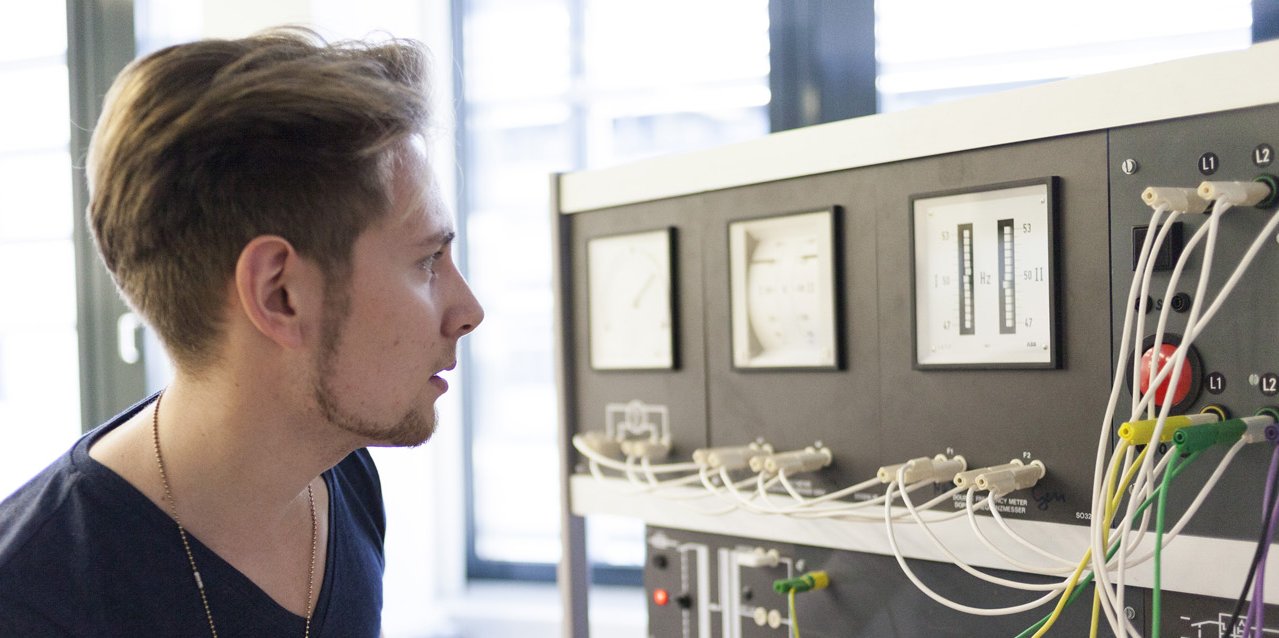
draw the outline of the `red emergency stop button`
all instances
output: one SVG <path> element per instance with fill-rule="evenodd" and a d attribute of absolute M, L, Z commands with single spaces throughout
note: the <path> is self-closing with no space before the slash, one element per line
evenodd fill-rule
<path fill-rule="evenodd" d="M 1181 404 L 1186 398 L 1192 387 L 1192 380 L 1200 374 L 1191 358 L 1187 357 L 1177 379 L 1166 378 L 1157 389 L 1153 400 L 1156 405 L 1163 405 L 1171 384 L 1172 386 L 1171 402 L 1175 406 Z M 1158 375 L 1165 365 L 1171 365 L 1177 346 L 1167 343 L 1162 343 L 1156 355 L 1154 348 L 1147 349 L 1141 358 L 1138 383 L 1141 394 L 1148 394 L 1152 373 L 1152 365 L 1154 369 L 1153 375 Z"/>
<path fill-rule="evenodd" d="M 652 597 L 655 604 L 659 606 L 666 606 L 669 602 L 670 599 L 668 590 L 658 588 L 653 591 Z"/>

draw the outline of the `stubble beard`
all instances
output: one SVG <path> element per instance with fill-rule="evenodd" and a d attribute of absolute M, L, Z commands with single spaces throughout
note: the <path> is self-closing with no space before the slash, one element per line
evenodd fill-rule
<path fill-rule="evenodd" d="M 397 447 L 416 447 L 425 443 L 433 434 L 438 421 L 438 412 L 433 406 L 429 416 L 413 406 L 394 423 L 390 424 L 370 420 L 347 410 L 341 406 L 331 385 L 331 380 L 335 373 L 338 346 L 349 312 L 349 295 L 341 283 L 327 287 L 321 329 L 321 344 L 313 375 L 313 396 L 323 418 L 339 429 L 372 441 L 374 445 Z"/>

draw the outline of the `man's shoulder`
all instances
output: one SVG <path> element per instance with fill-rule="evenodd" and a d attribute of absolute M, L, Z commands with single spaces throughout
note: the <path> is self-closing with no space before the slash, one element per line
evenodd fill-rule
<path fill-rule="evenodd" d="M 129 584 L 125 567 L 145 562 L 148 539 L 144 534 L 148 512 L 140 506 L 147 502 L 119 477 L 89 459 L 87 449 L 95 437 L 111 430 L 135 410 L 137 406 L 78 439 L 72 447 L 19 489 L 0 502 L 0 635 L 62 635 L 101 625 L 109 599 Z"/>
<path fill-rule="evenodd" d="M 93 533 L 95 526 L 124 515 L 119 505 L 130 502 L 120 494 L 129 491 L 123 480 L 89 458 L 88 449 L 93 441 L 122 424 L 143 405 L 145 400 L 131 407 L 114 418 L 82 436 L 65 452 L 29 481 L 8 497 L 0 501 L 0 574 L 19 556 L 30 555 L 39 545 L 69 541 L 79 545 L 101 537 Z"/>
<path fill-rule="evenodd" d="M 67 516 L 70 503 L 75 497 L 76 484 L 81 479 L 70 460 L 70 453 L 66 453 L 7 498 L 0 502 L 0 576 L 17 557 L 28 554 L 32 545 L 52 531 L 56 532 L 65 526 L 62 519 Z"/>
<path fill-rule="evenodd" d="M 84 517 L 84 509 L 77 496 L 80 478 L 64 455 L 0 504 L 0 609 L 0 634 L 11 635 L 42 635 L 46 632 L 61 632 L 64 620 L 79 623 L 49 607 L 48 602 L 73 600 L 86 585 L 83 565 L 78 563 L 86 556 L 83 544 L 93 542 L 94 535 L 84 533 L 98 527 Z M 84 608 L 78 608 L 71 614 L 79 614 Z"/>

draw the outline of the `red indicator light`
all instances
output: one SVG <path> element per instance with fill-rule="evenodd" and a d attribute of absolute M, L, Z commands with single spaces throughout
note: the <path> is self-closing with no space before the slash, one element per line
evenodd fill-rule
<path fill-rule="evenodd" d="M 655 604 L 659 606 L 666 606 L 670 600 L 668 591 L 664 589 L 658 588 L 653 591 L 652 597 Z"/>

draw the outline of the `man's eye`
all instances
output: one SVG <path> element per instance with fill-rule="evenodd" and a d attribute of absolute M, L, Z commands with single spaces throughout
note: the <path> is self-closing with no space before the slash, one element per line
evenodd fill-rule
<path fill-rule="evenodd" d="M 433 273 L 438 260 L 443 257 L 443 251 L 439 251 L 428 257 L 420 261 L 419 265 L 422 269 Z"/>

